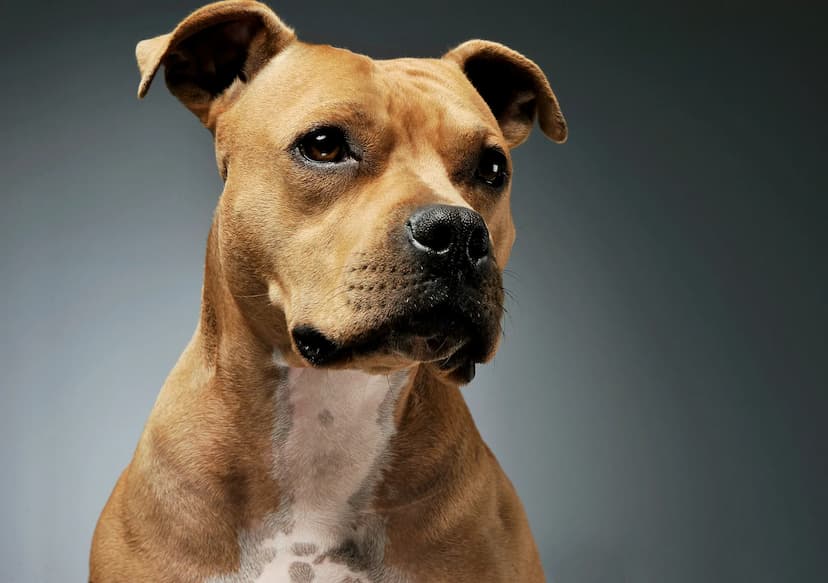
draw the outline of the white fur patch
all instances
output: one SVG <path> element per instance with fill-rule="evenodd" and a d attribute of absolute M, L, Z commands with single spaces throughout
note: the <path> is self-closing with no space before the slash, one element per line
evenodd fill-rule
<path fill-rule="evenodd" d="M 274 464 L 273 473 L 282 493 L 282 507 L 276 515 L 267 517 L 262 532 L 241 534 L 242 565 L 238 573 L 213 579 L 208 583 L 327 583 L 378 583 L 387 577 L 371 578 L 380 566 L 384 540 L 381 523 L 368 509 L 374 486 L 380 475 L 389 441 L 394 431 L 394 410 L 401 390 L 410 376 L 408 371 L 386 375 L 374 375 L 352 370 L 327 370 L 285 367 L 280 354 L 274 354 L 274 361 L 286 373 L 277 390 L 277 415 L 273 432 Z M 343 548 L 357 549 L 357 560 L 353 560 L 354 553 L 342 553 Z"/>

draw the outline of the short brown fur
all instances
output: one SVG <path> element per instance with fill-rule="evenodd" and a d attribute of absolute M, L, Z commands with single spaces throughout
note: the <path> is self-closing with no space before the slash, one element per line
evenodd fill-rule
<path fill-rule="evenodd" d="M 496 145 L 506 153 L 525 139 L 536 116 L 544 132 L 558 142 L 566 139 L 566 126 L 546 77 L 534 63 L 508 48 L 484 41 L 469 41 L 441 58 L 377 61 L 339 49 L 302 43 L 264 4 L 233 0 L 205 6 L 188 17 L 171 33 L 138 44 L 142 97 L 162 64 L 171 90 L 214 134 L 219 169 L 226 182 L 208 237 L 200 321 L 191 341 L 163 386 L 130 465 L 124 470 L 99 520 L 92 546 L 89 580 L 95 583 L 152 582 L 198 582 L 240 567 L 239 533 L 279 510 L 280 484 L 274 479 L 271 435 L 276 405 L 273 388 L 282 374 L 271 358 L 275 347 L 293 367 L 307 367 L 288 331 L 310 318 L 334 338 L 349 338 L 382 322 L 398 294 L 411 293 L 399 263 L 386 252 L 390 229 L 418 205 L 440 203 L 472 208 L 486 219 L 498 268 L 506 265 L 514 238 L 508 188 L 494 198 L 457 182 L 455 163 L 481 144 Z M 389 464 L 374 494 L 373 508 L 387 523 L 386 563 L 416 582 L 544 582 L 538 553 L 515 490 L 478 433 L 455 380 L 435 366 L 386 352 L 353 358 L 341 365 L 378 373 L 411 368 L 412 376 L 397 404 Z M 350 123 L 366 146 L 365 168 L 350 176 L 320 175 L 292 160 L 291 144 L 300 133 L 319 121 Z M 506 95 L 486 95 L 493 85 L 478 77 L 491 62 L 514 73 L 515 84 Z M 203 73 L 231 66 L 233 58 L 245 60 L 226 87 Z M 503 292 L 496 286 L 485 293 L 498 317 Z M 228 54 L 214 54 L 211 47 L 224 43 Z M 496 337 L 485 358 L 493 356 Z"/>

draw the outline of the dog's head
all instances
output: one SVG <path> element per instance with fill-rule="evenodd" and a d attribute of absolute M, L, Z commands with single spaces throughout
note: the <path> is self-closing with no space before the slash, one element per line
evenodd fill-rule
<path fill-rule="evenodd" d="M 378 61 L 340 49 L 300 42 L 269 8 L 256 2 L 233 0 L 206 6 L 187 17 L 172 33 L 138 43 L 137 56 L 142 78 L 138 95 L 143 96 L 161 63 L 169 89 L 214 133 L 218 165 L 226 184 L 217 212 L 208 269 L 219 275 L 253 327 L 277 347 L 289 363 L 300 366 L 348 366 L 374 371 L 410 366 L 413 362 L 431 362 L 459 383 L 471 379 L 475 363 L 489 360 L 498 345 L 503 298 L 501 275 L 515 238 L 509 203 L 511 167 L 510 149 L 525 141 L 537 116 L 544 133 L 557 142 L 566 140 L 567 129 L 549 82 L 536 64 L 503 45 L 479 40 L 466 42 L 440 58 Z"/>

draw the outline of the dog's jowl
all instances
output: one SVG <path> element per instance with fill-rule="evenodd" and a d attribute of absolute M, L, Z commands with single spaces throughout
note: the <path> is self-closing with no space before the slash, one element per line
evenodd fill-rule
<path fill-rule="evenodd" d="M 505 46 L 482 40 L 468 41 L 437 59 L 374 60 L 342 49 L 304 43 L 266 6 L 253 1 L 233 0 L 204 6 L 183 20 L 173 31 L 137 44 L 141 97 L 163 65 L 166 86 L 213 133 L 218 169 L 225 183 L 208 237 L 199 323 L 190 342 L 164 384 L 130 464 L 122 474 L 100 518 L 92 544 L 90 581 L 96 583 L 389 582 L 539 582 L 545 579 L 525 514 L 513 487 L 478 434 L 458 387 L 472 380 L 476 365 L 491 360 L 499 342 L 503 297 L 501 278 L 515 236 L 510 211 L 511 149 L 525 141 L 536 119 L 545 134 L 559 143 L 566 139 L 566 124 L 546 77 L 534 62 Z"/>

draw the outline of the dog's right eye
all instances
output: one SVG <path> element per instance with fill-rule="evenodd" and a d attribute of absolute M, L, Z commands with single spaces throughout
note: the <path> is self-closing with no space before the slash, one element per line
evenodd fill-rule
<path fill-rule="evenodd" d="M 505 156 L 498 148 L 490 148 L 485 150 L 481 156 L 476 173 L 477 178 L 492 187 L 499 189 L 504 185 L 508 177 L 507 168 L 507 161 Z"/>
<path fill-rule="evenodd" d="M 313 131 L 301 138 L 298 147 L 301 154 L 310 161 L 328 163 L 335 163 L 343 161 L 348 156 L 348 146 L 344 133 L 340 129 L 333 127 L 324 127 Z"/>

